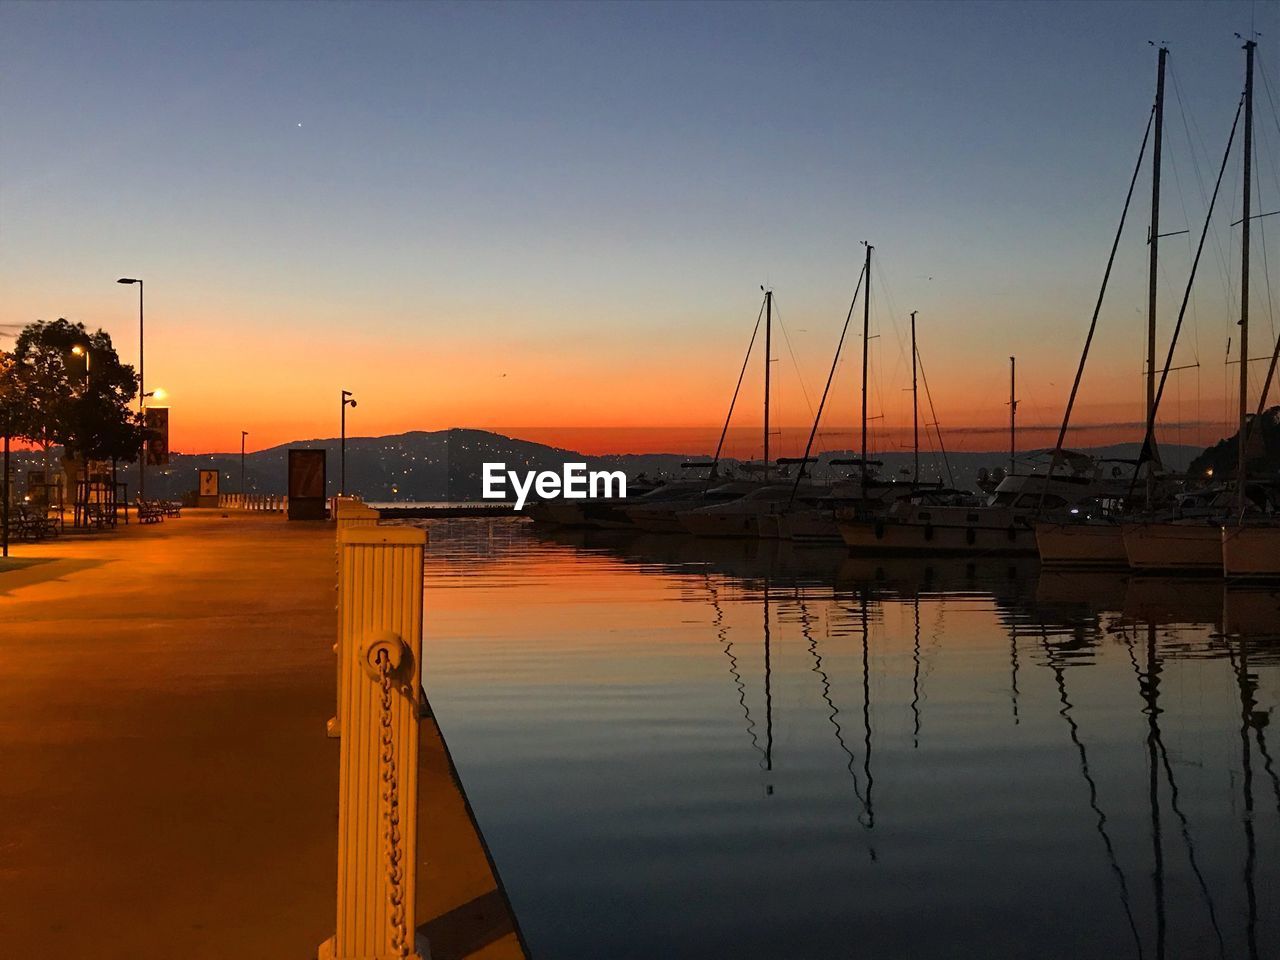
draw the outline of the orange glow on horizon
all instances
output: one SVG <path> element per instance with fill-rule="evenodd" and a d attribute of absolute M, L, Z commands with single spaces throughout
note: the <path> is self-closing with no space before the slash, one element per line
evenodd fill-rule
<path fill-rule="evenodd" d="M 310 326 L 265 311 L 243 312 L 230 302 L 171 300 L 148 289 L 147 384 L 165 384 L 171 415 L 171 450 L 188 453 L 240 453 L 240 431 L 248 430 L 247 451 L 339 435 L 339 390 L 352 389 L 360 407 L 347 413 L 348 436 L 365 437 L 458 427 L 489 430 L 589 454 L 666 452 L 687 455 L 713 454 L 751 327 L 726 314 L 680 317 L 680 324 L 642 328 L 619 316 L 609 329 L 593 329 L 532 307 L 519 325 L 491 310 L 450 307 L 420 324 L 393 316 L 390 329 L 375 330 L 333 310 L 318 309 Z M 928 382 L 948 450 L 1007 450 L 1008 352 L 1018 349 L 1019 448 L 1052 447 L 1075 361 L 1077 330 L 1064 328 L 1056 341 L 1001 345 L 969 335 L 964 316 L 956 316 L 929 341 Z M 795 318 L 794 355 L 775 344 L 772 423 L 784 425 L 771 454 L 800 455 L 826 378 L 838 327 Z M 1142 381 L 1130 350 L 1097 351 L 1086 374 L 1067 446 L 1080 447 L 1141 440 Z M 1204 446 L 1232 433 L 1235 370 L 1206 368 L 1173 376 L 1163 405 L 1160 441 Z M 887 327 L 871 358 L 871 450 L 910 450 L 910 370 Z M 846 345 L 825 409 L 817 449 L 856 448 L 861 365 Z M 758 348 L 742 384 L 725 455 L 741 458 L 760 457 L 762 378 Z M 109 331 L 124 363 L 136 363 L 137 329 L 132 303 L 112 300 L 68 304 L 64 314 Z M 921 388 L 921 449 L 935 442 L 932 411 Z M 4 321 L 57 314 L 29 305 L 0 312 Z M 300 306 L 289 303 L 286 316 L 296 317 Z"/>

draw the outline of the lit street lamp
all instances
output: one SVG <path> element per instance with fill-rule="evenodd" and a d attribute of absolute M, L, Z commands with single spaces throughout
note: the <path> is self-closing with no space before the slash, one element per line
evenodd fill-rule
<path fill-rule="evenodd" d="M 121 284 L 137 284 L 139 288 L 139 361 L 138 376 L 139 414 L 143 412 L 145 399 L 144 352 L 144 288 L 142 279 L 130 278 L 120 278 L 117 282 Z M 140 500 L 145 496 L 145 476 L 146 442 L 144 438 L 139 460 L 139 487 L 138 494 Z"/>
<path fill-rule="evenodd" d="M 350 391 L 341 390 L 341 413 L 340 466 L 340 495 L 345 495 L 345 462 L 346 458 L 345 449 L 345 419 L 347 406 L 356 407 L 357 403 Z"/>
<path fill-rule="evenodd" d="M 79 344 L 75 344 L 71 349 L 71 353 L 76 356 L 84 358 L 85 368 L 85 374 L 84 378 L 86 391 L 90 375 L 91 361 L 91 356 L 88 348 Z"/>

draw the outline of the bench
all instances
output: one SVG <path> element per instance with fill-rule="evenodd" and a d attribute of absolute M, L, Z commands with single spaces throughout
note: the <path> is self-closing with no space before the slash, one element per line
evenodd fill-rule
<path fill-rule="evenodd" d="M 139 500 L 136 505 L 136 515 L 140 523 L 155 523 L 162 522 L 165 517 L 165 511 L 163 505 L 154 501 L 145 501 Z"/>
<path fill-rule="evenodd" d="M 25 509 L 19 508 L 14 515 L 10 517 L 10 533 L 13 538 L 20 541 L 34 542 L 55 537 L 58 532 L 58 524 L 55 518 L 40 515 Z"/>
<path fill-rule="evenodd" d="M 84 516 L 86 525 L 91 525 L 99 529 L 115 525 L 115 511 L 113 506 L 99 503 L 90 503 L 85 506 Z"/>
<path fill-rule="evenodd" d="M 168 501 L 163 504 L 163 512 L 165 517 L 176 518 L 180 518 L 181 514 L 182 505 L 180 501 Z"/>

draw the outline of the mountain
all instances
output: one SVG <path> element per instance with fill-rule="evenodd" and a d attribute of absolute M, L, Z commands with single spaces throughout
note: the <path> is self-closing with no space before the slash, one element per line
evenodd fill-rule
<path fill-rule="evenodd" d="M 589 470 L 621 470 L 631 478 L 682 475 L 681 464 L 695 458 L 680 454 L 640 454 L 592 456 L 481 430 L 455 428 L 437 431 L 417 431 L 381 437 L 347 438 L 346 489 L 371 501 L 455 501 L 480 499 L 483 463 L 500 461 L 513 471 L 560 470 L 565 462 L 583 462 Z M 147 496 L 176 499 L 196 487 L 198 469 L 219 469 L 222 492 L 240 492 L 240 454 L 214 453 L 210 454 L 173 454 L 169 467 L 147 469 Z M 329 494 L 339 492 L 340 440 L 329 438 L 302 440 L 246 454 L 244 462 L 244 488 L 247 493 L 285 493 L 287 452 L 291 447 L 327 450 Z M 975 489 L 980 470 L 1007 466 L 1007 452 L 959 452 L 947 454 L 952 473 L 949 479 L 939 456 L 921 452 L 921 477 L 926 480 L 940 479 L 962 489 Z M 877 455 L 883 475 L 909 479 L 912 468 L 912 453 L 894 452 Z M 1160 449 L 1167 468 L 1181 470 L 1201 452 L 1195 447 L 1165 445 Z M 25 491 L 25 471 L 43 464 L 39 451 L 15 452 L 15 482 Z M 1139 444 L 1119 444 L 1086 451 L 1102 458 L 1133 459 L 1137 455 Z M 1047 466 L 1048 454 L 1043 451 L 1019 457 L 1019 470 Z M 814 473 L 820 476 L 830 472 L 829 459 L 854 455 L 848 450 L 823 452 Z M 117 478 L 127 483 L 131 498 L 136 493 L 137 467 L 121 467 Z M 1118 462 L 1111 467 L 1124 476 L 1132 467 Z M 740 467 L 736 460 L 725 460 L 726 471 Z"/>

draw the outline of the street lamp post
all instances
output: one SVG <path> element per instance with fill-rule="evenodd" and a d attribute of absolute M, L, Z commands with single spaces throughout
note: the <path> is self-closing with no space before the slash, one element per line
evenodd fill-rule
<path fill-rule="evenodd" d="M 91 366 L 91 356 L 88 347 L 77 344 L 71 348 L 71 353 L 76 356 L 84 358 L 85 368 L 85 374 L 84 379 L 85 389 L 87 390 Z"/>
<path fill-rule="evenodd" d="M 0 509 L 3 513 L 0 523 L 2 523 L 2 556 L 6 559 L 9 555 L 10 510 L 10 443 L 11 415 L 7 400 L 4 405 L 3 454 L 2 501 L 0 499 Z"/>
<path fill-rule="evenodd" d="M 82 389 L 82 397 L 87 397 L 89 391 L 91 364 L 91 354 L 88 345 L 77 344 L 72 346 L 71 351 L 72 355 L 83 358 L 85 367 Z M 82 452 L 83 476 L 81 485 L 83 490 L 83 507 L 86 525 L 88 524 L 87 516 L 90 499 L 90 485 L 89 458 L 87 452 Z M 81 503 L 80 496 L 77 489 L 74 511 L 78 515 L 81 510 Z"/>
<path fill-rule="evenodd" d="M 247 431 L 241 430 L 241 452 L 240 475 L 240 492 L 243 498 L 245 491 L 245 443 L 248 433 Z"/>
<path fill-rule="evenodd" d="M 341 393 L 340 442 L 340 495 L 345 495 L 345 442 L 346 438 L 345 429 L 346 406 L 356 407 L 357 403 L 351 392 L 344 389 Z"/>
<path fill-rule="evenodd" d="M 137 284 L 139 288 L 139 358 L 138 381 L 139 414 L 143 414 L 145 397 L 144 330 L 144 288 L 142 279 L 132 278 L 120 278 L 117 282 L 121 284 Z M 140 500 L 145 496 L 145 478 L 146 442 L 144 438 L 139 458 L 139 481 L 138 496 Z"/>

